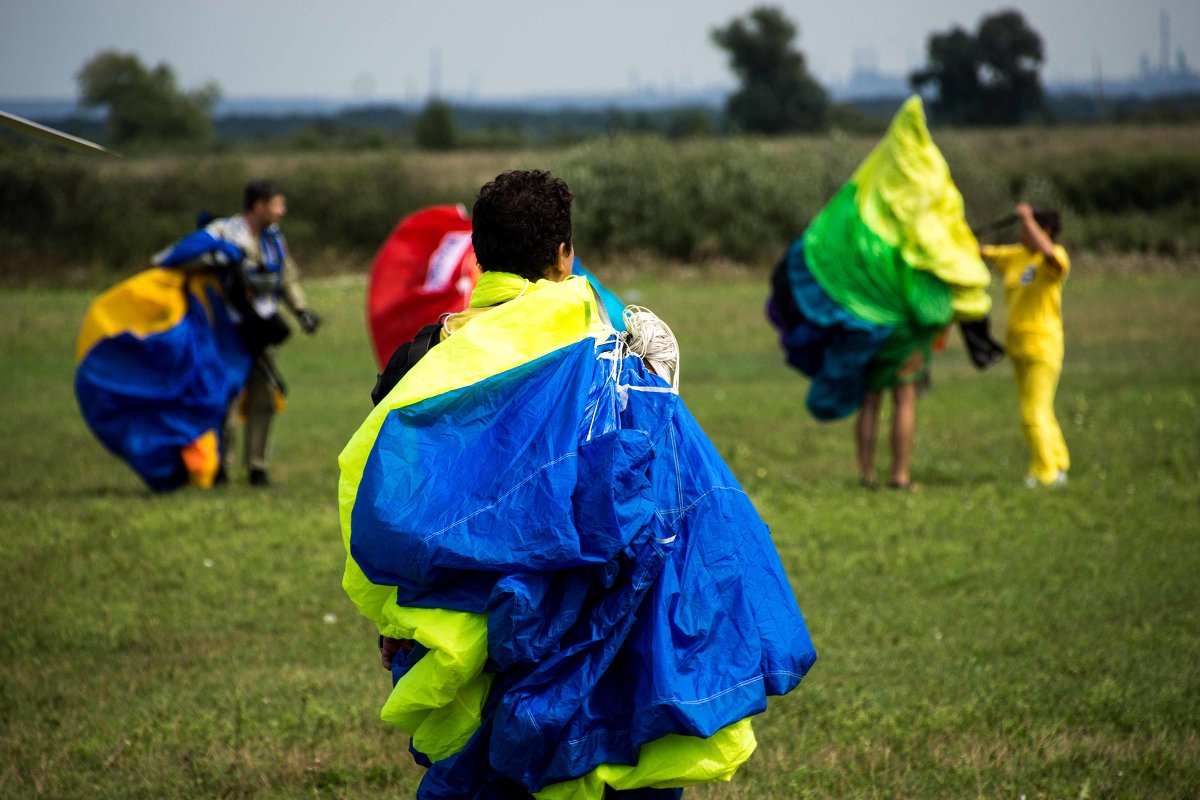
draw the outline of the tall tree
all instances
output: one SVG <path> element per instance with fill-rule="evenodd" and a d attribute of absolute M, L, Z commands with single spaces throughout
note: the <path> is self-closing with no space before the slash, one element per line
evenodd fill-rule
<path fill-rule="evenodd" d="M 88 107 L 107 106 L 109 135 L 113 144 L 198 142 L 206 140 L 212 136 L 211 110 L 219 95 L 219 88 L 211 82 L 198 90 L 184 92 L 178 88 L 173 70 L 164 62 L 150 70 L 134 55 L 109 50 L 99 53 L 85 64 L 76 75 L 81 94 L 81 104 Z"/>
<path fill-rule="evenodd" d="M 1002 124 L 1017 122 L 1041 110 L 1044 105 L 1044 94 L 1039 72 L 1044 59 L 1043 43 L 1039 34 L 1030 27 L 1019 11 L 1009 10 L 985 18 L 981 21 L 976 38 L 979 48 L 985 96 L 991 101 L 984 118 Z"/>
<path fill-rule="evenodd" d="M 917 91 L 931 86 L 938 92 L 932 106 L 934 113 L 947 121 L 969 124 L 1016 125 L 1041 110 L 1044 105 L 1044 95 L 1039 73 L 1044 57 L 1042 39 L 1016 10 L 1007 10 L 983 18 L 974 36 L 958 26 L 944 33 L 933 33 L 928 40 L 928 66 L 910 75 L 910 82 Z"/>
<path fill-rule="evenodd" d="M 731 67 L 741 82 L 741 88 L 727 100 L 726 112 L 734 126 L 744 131 L 771 134 L 824 129 L 827 123 L 830 101 L 825 90 L 808 71 L 803 54 L 792 45 L 799 31 L 778 7 L 758 6 L 745 17 L 732 20 L 726 27 L 713 29 L 710 35 L 715 44 L 727 52 Z"/>

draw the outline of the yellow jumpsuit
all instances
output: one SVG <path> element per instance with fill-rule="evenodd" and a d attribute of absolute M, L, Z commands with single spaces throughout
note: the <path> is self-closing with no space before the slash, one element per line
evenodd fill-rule
<path fill-rule="evenodd" d="M 1070 466 L 1069 453 L 1054 411 L 1054 398 L 1062 367 L 1064 351 L 1061 306 L 1062 287 L 1070 268 L 1067 252 L 1060 246 L 1055 244 L 1055 254 L 1061 270 L 1048 262 L 1042 253 L 1030 251 L 1020 244 L 983 246 L 983 255 L 1001 275 L 1004 285 L 1008 318 L 1006 337 L 1006 350 L 1015 372 L 1022 425 L 1030 454 L 1029 477 L 1044 485 L 1064 480 Z"/>

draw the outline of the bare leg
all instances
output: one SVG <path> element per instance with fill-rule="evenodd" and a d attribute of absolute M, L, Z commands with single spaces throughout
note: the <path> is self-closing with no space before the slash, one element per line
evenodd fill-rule
<path fill-rule="evenodd" d="M 895 387 L 893 391 L 893 412 L 891 444 L 892 448 L 892 467 L 890 481 L 893 485 L 906 486 L 910 483 L 909 469 L 915 434 L 916 412 L 916 383 L 905 383 Z"/>
<path fill-rule="evenodd" d="M 875 476 L 874 461 L 877 436 L 878 421 L 882 402 L 882 394 L 877 391 L 867 391 L 857 420 L 856 431 L 857 457 L 861 480 L 864 485 L 877 486 L 878 482 Z"/>

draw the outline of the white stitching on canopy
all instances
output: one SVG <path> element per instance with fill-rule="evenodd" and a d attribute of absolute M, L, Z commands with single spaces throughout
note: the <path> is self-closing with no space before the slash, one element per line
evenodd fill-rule
<path fill-rule="evenodd" d="M 577 453 L 571 452 L 560 456 L 534 470 L 522 480 L 494 501 L 454 521 L 437 531 L 423 537 L 422 542 L 426 542 L 467 521 L 477 515 L 493 508 L 500 504 L 505 498 L 516 491 L 531 480 L 539 473 L 566 459 L 576 457 Z"/>

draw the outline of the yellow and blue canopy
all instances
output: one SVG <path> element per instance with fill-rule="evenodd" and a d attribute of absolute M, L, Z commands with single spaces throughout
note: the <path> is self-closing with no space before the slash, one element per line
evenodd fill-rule
<path fill-rule="evenodd" d="M 676 787 L 730 778 L 756 747 L 748 717 L 766 710 L 766 697 L 794 689 L 816 659 L 812 643 L 768 531 L 749 499 L 674 390 L 625 350 L 617 333 L 603 322 L 586 279 L 531 283 L 504 273 L 484 273 L 471 304 L 495 307 L 474 317 L 419 361 L 363 423 L 341 454 L 340 509 L 347 559 L 343 585 L 360 610 L 387 636 L 416 640 L 393 664 L 395 686 L 383 710 L 384 719 L 413 735 L 412 749 L 428 768 L 419 798 L 536 796 L 561 800 L 600 800 L 606 788 Z"/>
<path fill-rule="evenodd" d="M 219 281 L 212 275 L 156 267 L 134 275 L 101 295 L 88 308 L 76 345 L 75 392 L 82 414 L 91 430 L 109 450 L 127 462 L 151 489 L 165 492 L 190 482 L 210 486 L 218 466 L 219 440 L 226 409 L 245 384 L 251 366 L 249 356 L 229 316 Z"/>

